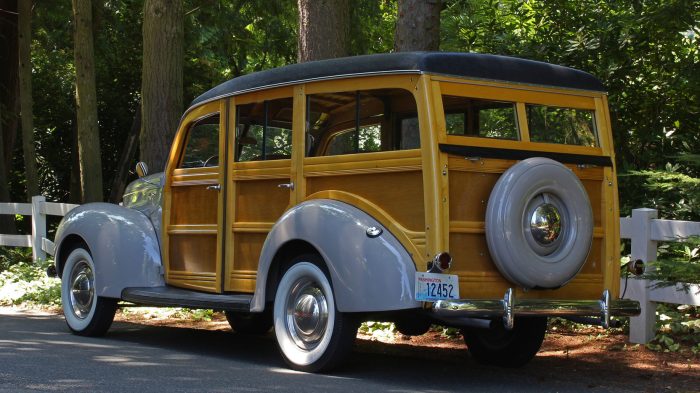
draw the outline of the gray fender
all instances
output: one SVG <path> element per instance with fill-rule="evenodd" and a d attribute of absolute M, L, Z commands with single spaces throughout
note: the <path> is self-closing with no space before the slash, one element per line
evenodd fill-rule
<path fill-rule="evenodd" d="M 99 296 L 115 298 L 120 298 L 122 289 L 129 287 L 149 287 L 165 285 L 162 274 L 160 249 L 157 236 L 149 219 L 141 212 L 120 206 L 106 203 L 89 203 L 72 210 L 62 219 L 55 237 L 56 250 L 55 258 L 59 274 L 62 275 L 62 264 L 78 237 L 87 244 L 95 265 L 95 287 Z"/>
<path fill-rule="evenodd" d="M 265 306 L 267 277 L 272 263 L 278 250 L 286 243 L 293 240 L 302 240 L 312 245 L 326 262 L 330 275 L 337 307 L 340 312 L 363 312 L 400 310 L 420 307 L 421 303 L 414 300 L 415 266 L 410 255 L 400 242 L 376 220 L 366 213 L 346 203 L 327 199 L 317 199 L 304 202 L 287 211 L 273 227 L 263 246 L 259 263 L 256 287 L 250 311 L 257 312 L 264 310 Z M 381 228 L 383 234 L 372 238 L 366 233 L 369 227 Z"/>

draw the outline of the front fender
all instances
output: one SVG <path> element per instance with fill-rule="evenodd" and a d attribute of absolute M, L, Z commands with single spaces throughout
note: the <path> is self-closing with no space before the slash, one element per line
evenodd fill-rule
<path fill-rule="evenodd" d="M 122 289 L 129 287 L 149 287 L 165 285 L 162 273 L 160 248 L 157 236 L 149 219 L 141 212 L 120 206 L 106 203 L 89 203 L 72 210 L 63 218 L 57 230 L 55 241 L 57 246 L 55 258 L 59 275 L 62 275 L 63 263 L 77 241 L 82 241 L 87 245 L 95 264 L 95 288 L 99 296 L 115 298 L 120 298 Z"/>
<path fill-rule="evenodd" d="M 278 250 L 289 241 L 302 240 L 312 245 L 324 259 L 331 277 L 337 307 L 340 312 L 364 312 L 397 310 L 421 307 L 421 303 L 414 300 L 415 266 L 410 255 L 399 241 L 376 220 L 366 213 L 347 203 L 326 199 L 316 199 L 301 203 L 285 213 L 273 227 L 264 244 L 259 262 L 255 293 L 250 311 L 262 311 L 265 306 L 267 277 Z M 369 227 L 382 228 L 382 234 L 372 238 L 366 233 Z"/>

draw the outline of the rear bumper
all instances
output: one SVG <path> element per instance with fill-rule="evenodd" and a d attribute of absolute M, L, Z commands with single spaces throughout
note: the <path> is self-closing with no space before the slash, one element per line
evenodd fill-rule
<path fill-rule="evenodd" d="M 503 318 L 504 324 L 509 329 L 513 327 L 514 316 L 585 316 L 600 317 L 602 326 L 608 328 L 611 316 L 634 316 L 639 315 L 641 311 L 639 302 L 625 299 L 611 300 L 609 291 L 605 290 L 599 300 L 566 300 L 544 299 L 515 299 L 513 289 L 508 289 L 503 299 L 475 299 L 439 300 L 428 307 L 435 318 L 447 322 L 453 322 L 458 324 L 460 319 L 473 318 L 493 319 L 499 317 Z"/>

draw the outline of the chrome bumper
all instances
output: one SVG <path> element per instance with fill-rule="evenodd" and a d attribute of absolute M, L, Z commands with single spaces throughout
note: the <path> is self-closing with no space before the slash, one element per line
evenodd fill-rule
<path fill-rule="evenodd" d="M 625 299 L 611 300 L 609 291 L 606 289 L 599 300 L 565 300 L 543 299 L 528 299 L 516 300 L 512 287 L 506 291 L 504 298 L 499 300 L 482 299 L 472 300 L 468 299 L 448 300 L 440 300 L 432 304 L 431 311 L 435 318 L 448 322 L 452 321 L 457 322 L 463 318 L 476 318 L 491 319 L 502 316 L 506 329 L 512 329 L 515 316 L 593 316 L 601 318 L 601 326 L 608 329 L 611 316 L 634 316 L 639 315 L 641 311 L 639 302 Z"/>

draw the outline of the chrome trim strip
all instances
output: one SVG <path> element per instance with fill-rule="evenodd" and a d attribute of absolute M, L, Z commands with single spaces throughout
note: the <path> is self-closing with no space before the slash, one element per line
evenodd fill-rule
<path fill-rule="evenodd" d="M 590 316 L 601 317 L 601 325 L 606 328 L 609 326 L 611 316 L 636 316 L 640 314 L 641 310 L 639 302 L 627 299 L 611 300 L 609 291 L 605 290 L 600 300 L 569 300 L 547 299 L 515 299 L 513 289 L 509 288 L 503 299 L 473 299 L 441 300 L 428 305 L 433 315 L 438 319 L 448 322 L 452 320 L 456 321 L 462 318 L 484 318 L 491 319 L 497 317 L 503 318 L 505 328 L 512 328 L 513 318 L 517 316 Z"/>

